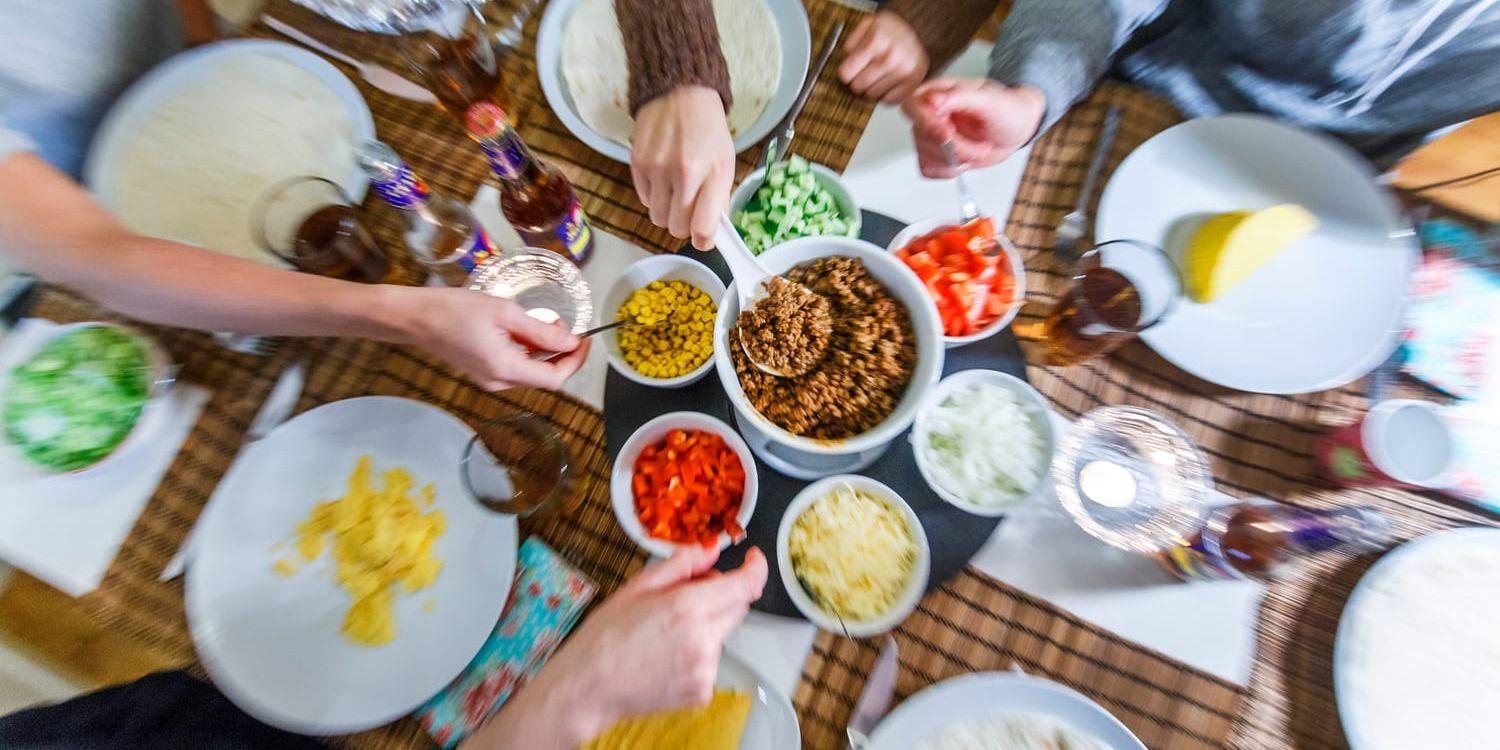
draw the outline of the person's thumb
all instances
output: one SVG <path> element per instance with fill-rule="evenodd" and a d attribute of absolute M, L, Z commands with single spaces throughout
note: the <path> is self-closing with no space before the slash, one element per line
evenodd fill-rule
<path fill-rule="evenodd" d="M 629 587 L 647 590 L 654 590 L 664 588 L 698 577 L 710 569 L 717 560 L 719 553 L 717 547 L 706 547 L 699 545 L 686 545 L 681 547 L 669 558 L 651 563 L 641 570 L 629 583 Z"/>
<path fill-rule="evenodd" d="M 517 305 L 512 304 L 501 307 L 499 322 L 511 334 L 512 338 L 534 349 L 552 352 L 570 352 L 577 348 L 580 340 L 559 323 L 543 323 L 527 314 Z"/>
<path fill-rule="evenodd" d="M 731 588 L 741 596 L 744 604 L 756 601 L 761 597 L 768 575 L 768 562 L 759 547 L 751 547 L 746 553 L 742 564 L 737 568 L 724 574 L 722 585 Z"/>

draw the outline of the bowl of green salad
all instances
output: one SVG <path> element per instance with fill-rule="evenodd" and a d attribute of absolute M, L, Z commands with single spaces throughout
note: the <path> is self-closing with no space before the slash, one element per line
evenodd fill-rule
<path fill-rule="evenodd" d="M 730 218 L 751 251 L 758 255 L 776 245 L 801 237 L 824 236 L 859 237 L 861 211 L 837 173 L 826 167 L 793 155 L 787 159 L 750 173 L 732 195 L 730 202 Z"/>
<path fill-rule="evenodd" d="M 135 436 L 153 402 L 164 394 L 174 380 L 175 368 L 160 347 L 146 335 L 124 326 L 100 322 L 62 325 L 19 364 L 0 374 L 0 427 L 5 443 L 37 468 L 56 473 L 74 473 L 95 467 L 117 453 Z"/>

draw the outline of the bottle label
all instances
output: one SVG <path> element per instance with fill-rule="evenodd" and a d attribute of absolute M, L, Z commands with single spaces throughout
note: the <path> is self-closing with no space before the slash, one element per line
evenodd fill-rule
<path fill-rule="evenodd" d="M 386 178 L 373 179 L 370 184 L 384 200 L 391 205 L 403 209 L 409 209 L 420 203 L 424 203 L 430 198 L 430 190 L 424 181 L 417 177 L 405 163 L 398 163 Z"/>
<path fill-rule="evenodd" d="M 562 220 L 550 228 L 529 231 L 517 229 L 527 244 L 535 247 L 556 249 L 560 245 L 565 251 L 566 256 L 576 263 L 582 263 L 587 257 L 591 246 L 592 229 L 576 195 L 570 198 L 569 207 Z"/>
<path fill-rule="evenodd" d="M 495 254 L 495 247 L 482 227 L 476 225 L 474 233 L 469 242 L 466 252 L 458 259 L 458 263 L 466 273 L 472 272 L 476 266 Z"/>
<path fill-rule="evenodd" d="M 528 161 L 528 157 L 522 143 L 514 130 L 507 128 L 504 133 L 494 139 L 480 139 L 479 144 L 497 175 L 505 179 L 518 179 L 523 174 Z"/>
<path fill-rule="evenodd" d="M 1209 581 L 1238 580 L 1244 577 L 1236 571 L 1222 558 L 1206 548 L 1200 536 L 1191 543 L 1183 543 L 1157 554 L 1158 561 L 1167 571 L 1184 580 L 1191 581 Z"/>

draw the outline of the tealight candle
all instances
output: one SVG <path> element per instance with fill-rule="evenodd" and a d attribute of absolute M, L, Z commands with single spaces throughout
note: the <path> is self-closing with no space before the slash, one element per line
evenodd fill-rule
<path fill-rule="evenodd" d="M 1117 508 L 1127 506 L 1134 501 L 1136 493 L 1136 482 L 1129 470 L 1122 466 L 1105 460 L 1095 460 L 1085 465 L 1080 471 L 1078 477 L 1079 489 L 1083 495 L 1094 502 L 1108 507 Z"/>

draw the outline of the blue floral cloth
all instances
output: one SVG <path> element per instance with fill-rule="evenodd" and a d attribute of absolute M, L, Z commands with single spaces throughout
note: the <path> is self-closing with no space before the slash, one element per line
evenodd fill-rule
<path fill-rule="evenodd" d="M 520 548 L 517 575 L 498 625 L 463 674 L 418 711 L 419 720 L 440 747 L 452 748 L 487 719 L 544 664 L 576 622 L 597 592 L 597 587 L 540 540 L 531 537 Z"/>

